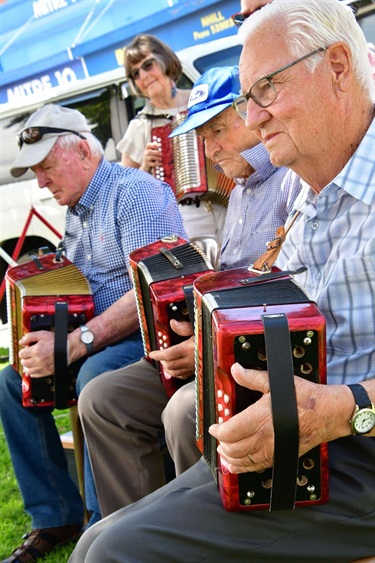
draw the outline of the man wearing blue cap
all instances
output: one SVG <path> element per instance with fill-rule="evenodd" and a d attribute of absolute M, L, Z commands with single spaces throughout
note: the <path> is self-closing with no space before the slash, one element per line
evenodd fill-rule
<path fill-rule="evenodd" d="M 175 442 L 183 445 L 182 449 L 170 443 L 178 475 L 192 465 L 201 456 L 195 444 L 194 411 L 194 384 L 186 384 L 169 403 L 176 406 L 164 420 L 163 413 L 168 401 L 157 370 L 149 361 L 143 359 L 134 364 L 100 376 L 81 393 L 79 407 L 92 465 L 101 511 L 104 516 L 142 497 L 164 484 L 165 480 L 163 460 L 159 445 L 160 434 L 164 432 L 163 423 L 178 416 L 179 422 Z M 206 153 L 226 175 L 237 180 L 237 185 L 231 193 L 221 255 L 221 268 L 231 268 L 249 264 L 265 251 L 267 241 L 274 238 L 276 228 L 286 221 L 293 199 L 292 194 L 279 188 L 287 170 L 270 165 L 268 154 L 252 132 L 247 130 L 243 121 L 232 107 L 233 102 L 238 96 L 240 88 L 238 66 L 209 69 L 196 83 L 191 92 L 187 121 L 175 131 L 175 135 L 199 127 L 198 132 L 204 138 Z M 194 341 L 192 337 L 182 343 L 150 354 L 156 360 L 160 361 L 171 376 L 186 379 L 194 375 Z M 173 321 L 171 325 L 174 331 L 184 336 L 192 336 L 191 323 Z M 186 401 L 183 394 L 185 387 L 189 391 Z M 241 155 L 249 146 L 253 149 Z"/>

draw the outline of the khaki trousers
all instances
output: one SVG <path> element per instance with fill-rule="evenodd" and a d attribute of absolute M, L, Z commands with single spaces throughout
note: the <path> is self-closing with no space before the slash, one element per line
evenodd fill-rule
<path fill-rule="evenodd" d="M 160 448 L 160 438 L 164 432 L 162 417 L 163 411 L 169 401 L 160 380 L 158 370 L 147 360 L 143 359 L 135 363 L 111 372 L 104 373 L 87 384 L 80 395 L 78 408 L 87 445 L 98 497 L 101 513 L 103 517 L 142 498 L 165 484 L 164 460 Z M 172 449 L 170 452 L 175 462 L 177 475 L 198 461 L 200 454 L 195 444 L 194 384 L 182 387 L 170 400 L 171 408 L 166 414 L 167 428 L 173 427 L 174 431 L 169 430 L 170 440 L 168 444 Z M 184 387 L 190 387 L 185 400 Z M 186 424 L 183 423 L 186 412 Z"/>

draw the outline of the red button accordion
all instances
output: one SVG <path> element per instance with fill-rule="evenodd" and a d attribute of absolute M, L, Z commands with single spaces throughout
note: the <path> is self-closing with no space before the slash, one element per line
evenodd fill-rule
<path fill-rule="evenodd" d="M 55 326 L 55 316 L 56 304 L 62 304 L 67 311 L 67 331 L 72 331 L 80 325 L 84 324 L 94 316 L 94 303 L 89 283 L 77 267 L 64 257 L 56 258 L 56 254 L 48 254 L 8 269 L 6 275 L 8 314 L 11 330 L 10 362 L 22 377 L 22 399 L 24 407 L 54 407 L 57 382 L 54 375 L 38 378 L 33 378 L 23 372 L 21 363 L 18 356 L 19 348 L 19 341 L 23 335 L 29 332 L 41 330 L 50 330 L 56 332 L 59 327 Z M 76 404 L 77 400 L 75 384 L 76 380 L 76 371 L 73 366 L 68 366 L 66 371 L 63 383 L 67 398 L 66 405 L 57 407 L 62 408 Z"/>
<path fill-rule="evenodd" d="M 230 511 L 246 511 L 256 509 L 272 508 L 272 497 L 276 497 L 275 473 L 276 469 L 276 427 L 274 405 L 272 400 L 275 435 L 275 467 L 259 472 L 250 472 L 237 475 L 230 474 L 217 451 L 217 441 L 209 434 L 208 429 L 212 424 L 224 422 L 259 399 L 261 395 L 237 384 L 231 375 L 231 366 L 237 362 L 244 367 L 269 371 L 271 392 L 271 399 L 282 401 L 283 388 L 274 397 L 271 385 L 270 347 L 265 340 L 265 318 L 285 321 L 287 333 L 285 353 L 290 359 L 292 394 L 295 398 L 293 373 L 316 383 L 326 383 L 325 320 L 315 304 L 289 275 L 276 269 L 265 275 L 250 273 L 245 267 L 201 276 L 194 284 L 196 311 L 195 329 L 197 350 L 197 442 L 217 481 L 224 507 Z M 292 506 L 326 503 L 328 492 L 327 444 L 322 444 L 298 458 L 298 424 L 297 420 L 295 460 L 291 476 L 287 476 L 291 485 Z M 276 369 L 272 377 L 278 379 L 280 358 L 276 354 Z M 277 482 L 279 496 L 283 501 L 283 480 Z M 281 466 L 287 453 L 281 450 Z"/>
<path fill-rule="evenodd" d="M 169 136 L 186 118 L 188 112 L 181 112 L 169 123 L 163 126 L 152 128 L 151 133 L 151 141 L 159 143 L 163 160 L 161 166 L 155 167 L 153 173 L 155 177 L 169 184 L 174 191 L 177 201 L 181 201 L 187 197 L 193 198 L 199 196 L 227 207 L 230 194 L 236 183 L 220 172 L 215 170 L 213 161 L 205 157 L 203 141 L 196 134 L 194 130 L 171 138 Z"/>
<path fill-rule="evenodd" d="M 186 321 L 193 320 L 193 314 L 190 316 L 189 305 L 193 312 L 192 285 L 195 279 L 204 273 L 213 272 L 213 267 L 200 248 L 176 236 L 172 235 L 140 248 L 130 253 L 129 258 L 132 272 L 144 348 L 146 357 L 153 350 L 163 349 L 187 339 L 173 332 L 170 326 L 170 320 Z M 165 377 L 162 366 L 160 365 L 160 376 L 168 396 L 172 395 L 180 386 L 187 382 L 176 378 L 169 379 Z"/>

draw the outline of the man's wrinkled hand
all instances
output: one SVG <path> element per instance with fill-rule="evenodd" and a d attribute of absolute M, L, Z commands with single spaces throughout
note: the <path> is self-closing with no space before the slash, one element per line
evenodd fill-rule
<path fill-rule="evenodd" d="M 47 331 L 36 331 L 25 334 L 20 341 L 20 346 L 22 347 L 19 352 L 19 356 L 24 373 L 33 377 L 41 377 L 54 374 L 54 333 Z"/>
<path fill-rule="evenodd" d="M 187 339 L 178 344 L 162 350 L 153 351 L 149 354 L 152 359 L 161 362 L 165 377 L 173 377 L 181 379 L 186 379 L 194 376 L 195 367 L 194 344 L 193 328 L 190 322 L 177 321 L 172 319 L 170 324 L 173 331 L 178 335 L 187 337 Z"/>

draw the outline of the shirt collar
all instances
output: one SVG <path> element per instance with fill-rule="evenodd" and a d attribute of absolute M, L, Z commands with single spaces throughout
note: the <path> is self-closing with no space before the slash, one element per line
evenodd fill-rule
<path fill-rule="evenodd" d="M 245 186 L 253 185 L 259 182 L 263 182 L 269 178 L 277 169 L 276 167 L 271 164 L 268 153 L 264 146 L 260 143 L 252 148 L 241 152 L 241 156 L 251 165 L 255 172 L 247 179 L 243 178 L 235 179 L 236 184 Z M 214 164 L 214 169 L 223 173 L 224 173 L 221 167 L 218 164 Z"/>
<path fill-rule="evenodd" d="M 375 117 L 370 126 L 354 154 L 342 170 L 332 182 L 357 199 L 370 206 L 375 199 L 375 191 L 374 187 L 375 181 L 375 167 L 374 160 L 375 138 Z"/>
<path fill-rule="evenodd" d="M 294 208 L 299 210 L 309 216 L 313 216 L 319 200 L 325 197 L 333 199 L 341 197 L 346 193 L 370 206 L 374 200 L 375 196 L 374 183 L 375 185 L 375 167 L 373 154 L 375 143 L 375 119 L 374 119 L 357 149 L 353 155 L 338 175 L 318 194 L 312 190 L 310 186 L 301 179 L 302 188 L 294 203 Z M 296 176 L 294 172 L 290 171 L 290 173 Z"/>
<path fill-rule="evenodd" d="M 92 209 L 101 189 L 103 183 L 109 175 L 111 164 L 102 157 L 98 167 L 93 177 L 88 186 L 81 197 L 79 201 L 74 207 L 70 208 L 70 211 L 75 215 L 80 215 Z"/>

